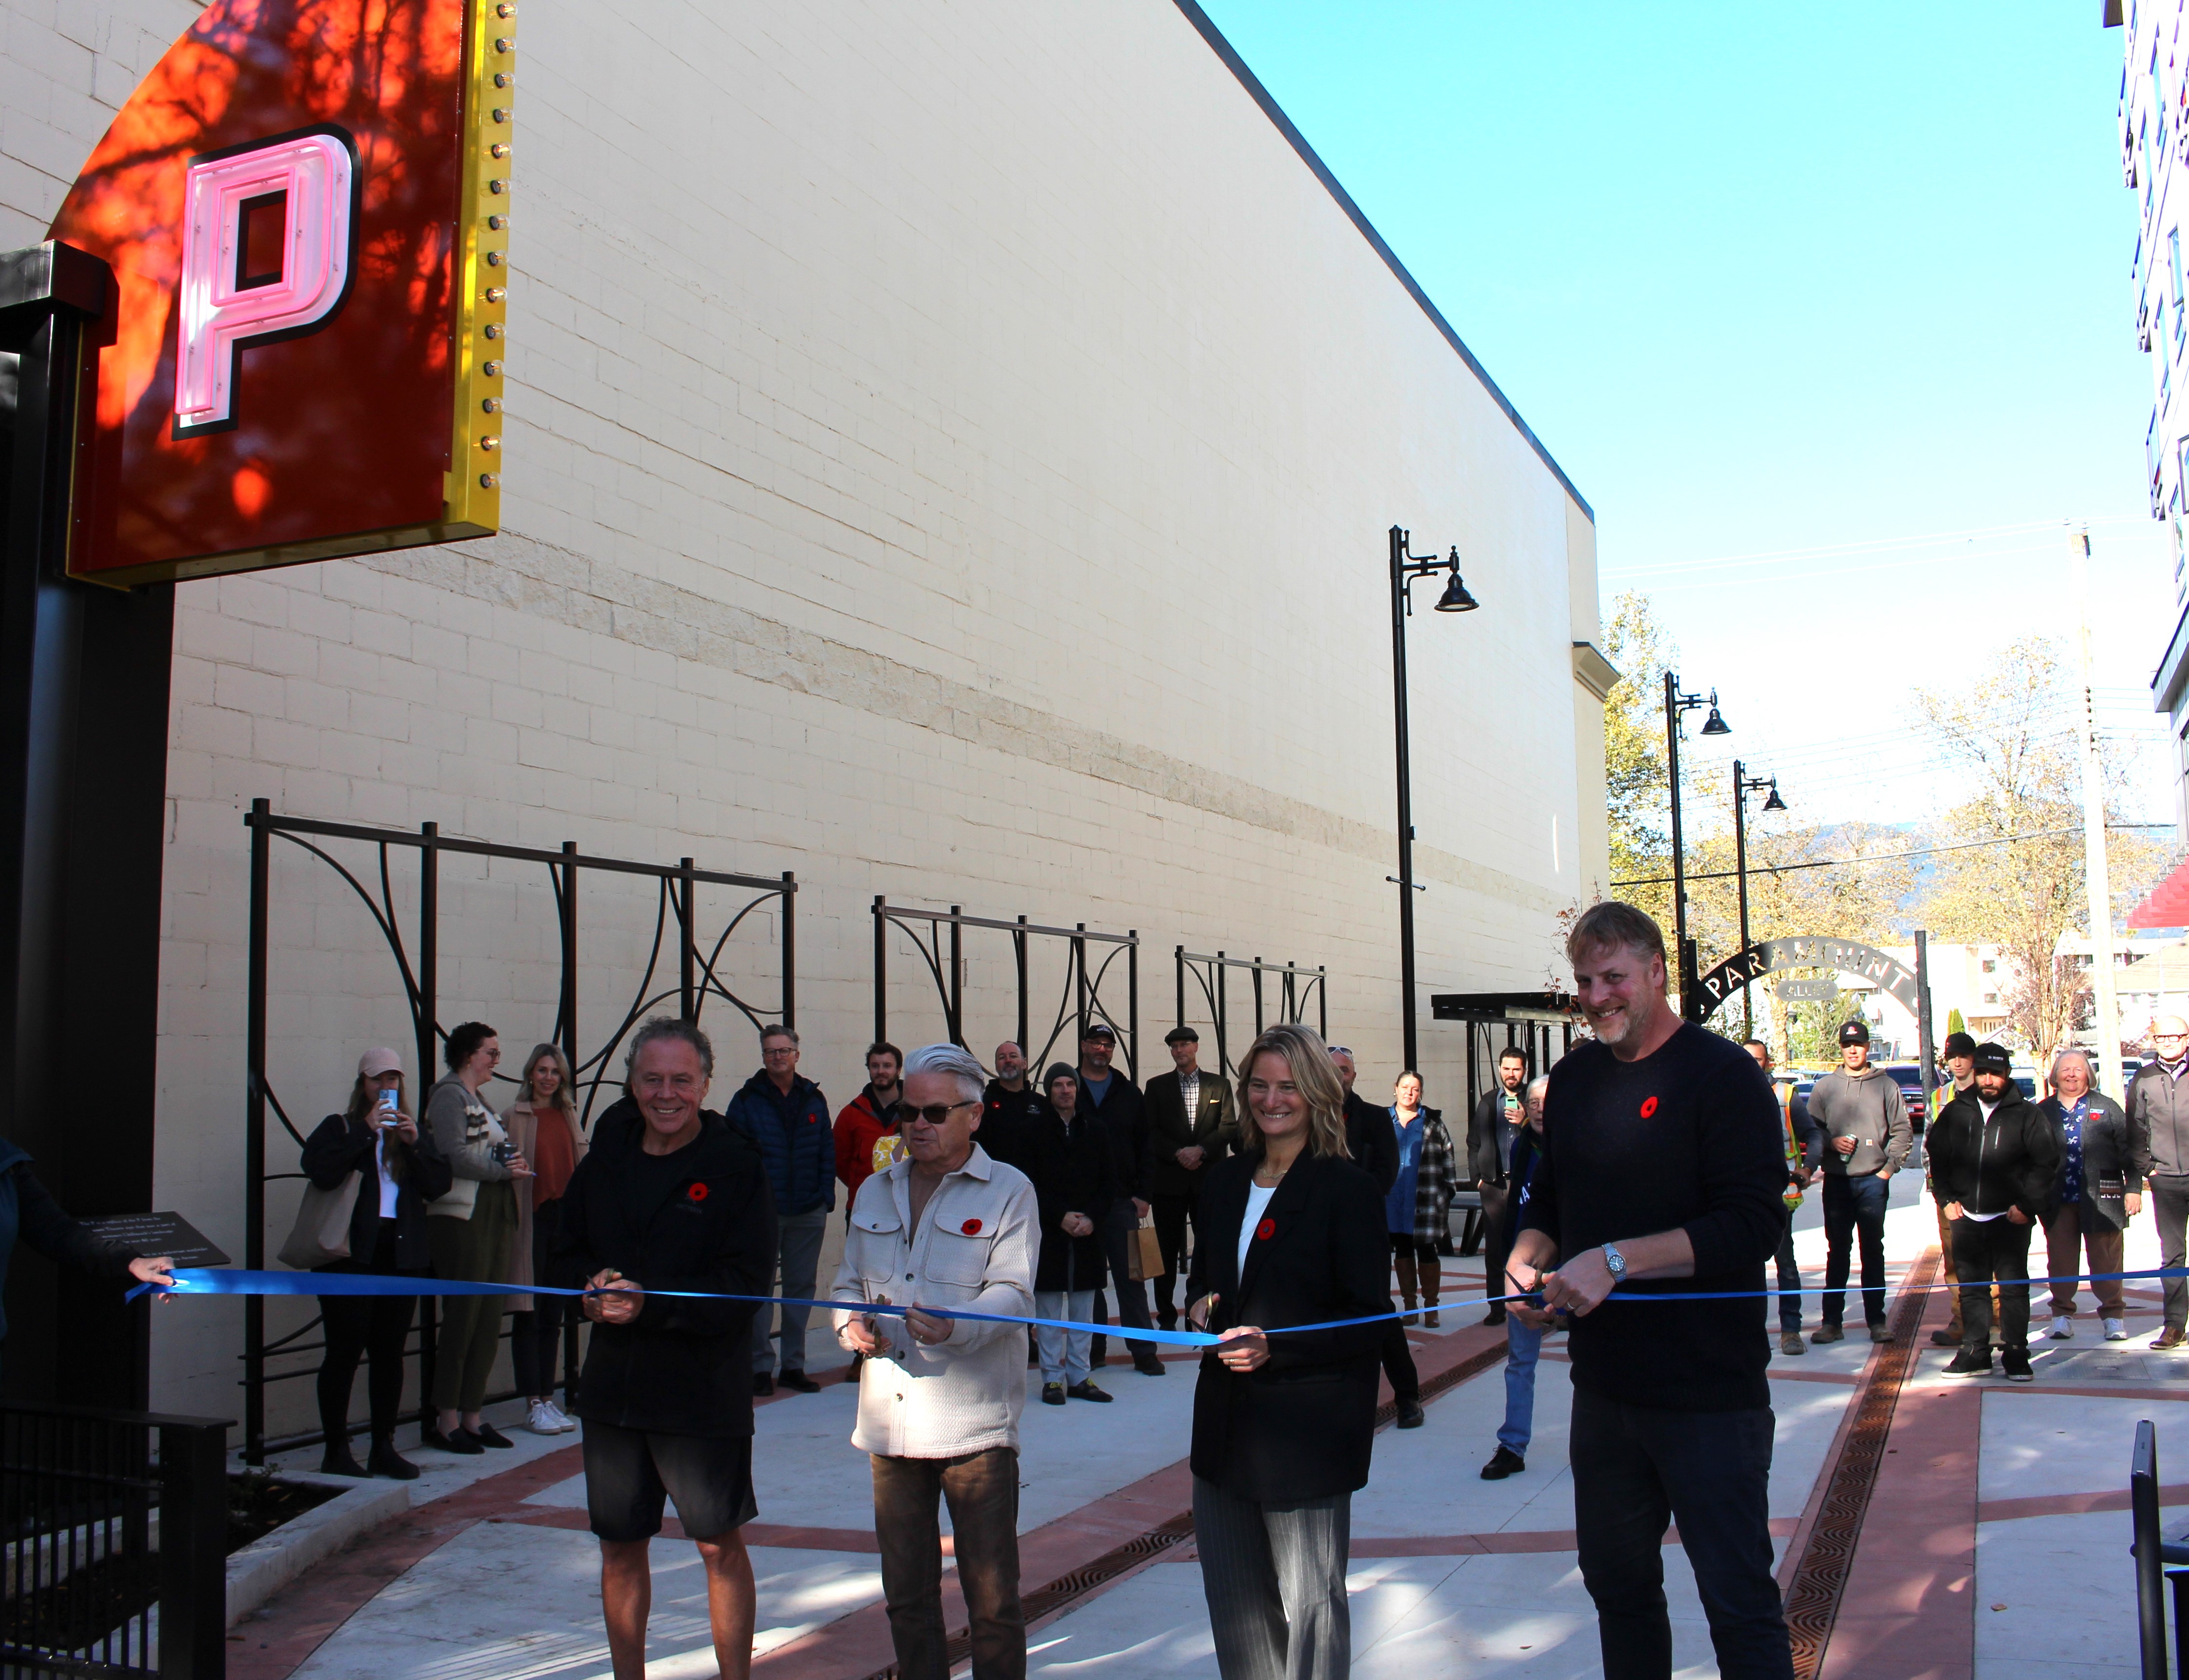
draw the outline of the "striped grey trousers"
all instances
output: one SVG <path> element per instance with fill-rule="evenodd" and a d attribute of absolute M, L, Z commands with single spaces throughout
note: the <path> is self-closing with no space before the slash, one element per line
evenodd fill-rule
<path fill-rule="evenodd" d="M 1223 1680 L 1345 1680 L 1350 1671 L 1350 1626 L 1345 1581 L 1349 1532 L 1349 1493 L 1286 1504 L 1246 1501 L 1197 1476 L 1192 1484 L 1195 1532 L 1219 1667 Z"/>

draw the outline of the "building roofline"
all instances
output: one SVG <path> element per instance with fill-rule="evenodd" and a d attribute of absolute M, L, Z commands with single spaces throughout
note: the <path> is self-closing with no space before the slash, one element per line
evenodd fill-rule
<path fill-rule="evenodd" d="M 1339 206 L 1490 395 L 1591 523 L 1594 523 L 1593 509 L 1535 433 L 1292 121 L 1196 0 L 1174 0 L 1176 5 L 1300 156 Z"/>

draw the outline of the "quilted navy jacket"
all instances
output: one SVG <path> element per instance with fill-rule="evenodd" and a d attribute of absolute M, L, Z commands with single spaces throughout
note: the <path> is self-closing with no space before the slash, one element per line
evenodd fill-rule
<path fill-rule="evenodd" d="M 789 1093 L 779 1093 L 764 1071 L 755 1073 L 729 1103 L 726 1118 L 757 1148 L 764 1162 L 778 1217 L 833 1208 L 835 1174 L 833 1129 L 829 1105 L 819 1087 L 802 1076 L 795 1076 Z"/>

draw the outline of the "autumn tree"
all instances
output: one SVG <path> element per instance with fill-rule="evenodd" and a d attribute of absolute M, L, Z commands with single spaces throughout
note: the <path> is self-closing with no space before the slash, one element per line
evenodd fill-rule
<path fill-rule="evenodd" d="M 1622 676 L 1605 700 L 1606 780 L 1611 880 L 1609 893 L 1649 912 L 1669 934 L 1673 924 L 1671 888 L 1660 879 L 1670 874 L 1668 773 L 1662 707 L 1662 679 L 1677 650 L 1655 618 L 1647 596 L 1630 591 L 1619 596 L 1605 635 L 1605 655 Z"/>
<path fill-rule="evenodd" d="M 1982 676 L 1960 690 L 1917 689 L 1918 718 L 1943 758 L 1966 778 L 1968 796 L 1946 812 L 1936 829 L 1937 857 L 1915 914 L 1937 939 L 2000 945 L 2008 972 L 2001 993 L 2011 1035 L 2025 1044 L 2041 1065 L 2084 1021 L 2090 987 L 2086 964 L 2056 954 L 2062 936 L 2087 920 L 2080 755 L 2072 708 L 2075 693 L 2053 642 L 2028 636 L 1983 663 Z M 2156 849 L 2122 834 L 2108 837 L 2116 917 L 2147 889 L 2156 862 Z M 2118 820 L 2118 775 L 2108 774 L 2106 803 L 2108 823 Z"/>

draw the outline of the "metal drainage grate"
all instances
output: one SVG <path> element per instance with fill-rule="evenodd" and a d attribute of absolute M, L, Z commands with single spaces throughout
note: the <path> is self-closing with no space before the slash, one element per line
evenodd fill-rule
<path fill-rule="evenodd" d="M 1858 1398 L 1856 1419 L 1832 1468 L 1825 1496 L 1785 1601 L 1796 1680 L 1817 1680 L 1868 1509 L 1899 1394 L 1920 1355 L 1916 1336 L 1931 1298 L 1927 1289 L 1940 1269 L 1940 1252 L 1934 1246 L 1915 1265 L 1890 1321 L 1893 1341 L 1882 1350 Z"/>

